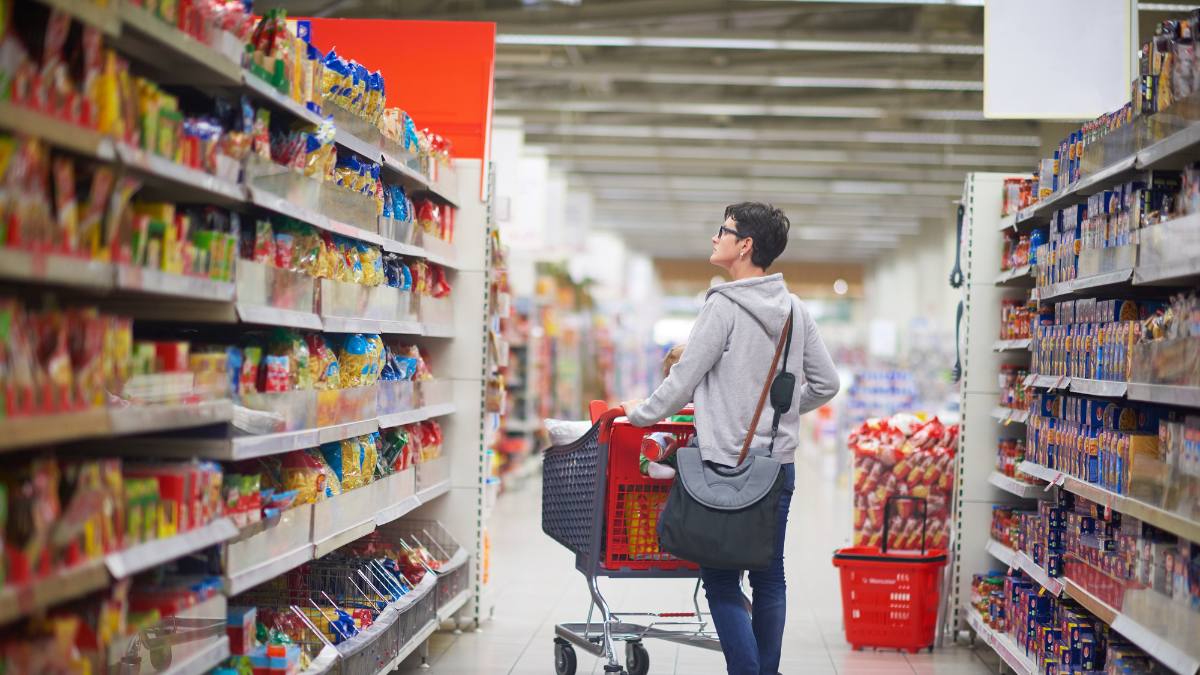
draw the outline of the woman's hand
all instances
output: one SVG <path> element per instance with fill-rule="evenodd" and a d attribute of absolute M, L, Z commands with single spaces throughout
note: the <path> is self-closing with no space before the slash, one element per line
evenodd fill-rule
<path fill-rule="evenodd" d="M 686 344 L 679 344 L 670 349 L 663 361 L 662 368 L 662 374 L 664 378 L 668 376 L 672 367 L 679 361 L 683 353 Z"/>
<path fill-rule="evenodd" d="M 642 403 L 642 399 L 635 399 L 620 403 L 621 408 L 627 417 L 636 407 L 638 407 Z"/>

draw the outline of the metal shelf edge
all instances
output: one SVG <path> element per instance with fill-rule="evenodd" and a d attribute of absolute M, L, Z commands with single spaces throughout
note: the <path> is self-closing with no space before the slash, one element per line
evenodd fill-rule
<path fill-rule="evenodd" d="M 224 584 L 227 595 L 232 596 L 240 594 L 256 586 L 279 576 L 309 561 L 314 558 L 315 544 L 308 542 L 294 550 L 263 562 L 250 568 L 225 577 Z"/>
<path fill-rule="evenodd" d="M 439 622 L 443 622 L 447 621 L 465 605 L 470 596 L 470 589 L 465 589 L 445 604 L 445 606 L 438 608 L 437 613 Z"/>
<path fill-rule="evenodd" d="M 237 536 L 238 530 L 228 518 L 219 518 L 213 522 L 196 529 L 167 538 L 145 542 L 125 550 L 106 556 L 105 563 L 111 575 L 117 579 L 124 579 L 156 566 L 225 541 Z"/>

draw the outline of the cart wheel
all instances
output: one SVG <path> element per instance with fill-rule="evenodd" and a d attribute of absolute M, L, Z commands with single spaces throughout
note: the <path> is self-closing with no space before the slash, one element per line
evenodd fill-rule
<path fill-rule="evenodd" d="M 577 659 L 575 651 L 572 645 L 564 640 L 557 638 L 555 640 L 555 671 L 556 675 L 575 675 L 577 666 Z"/>
<path fill-rule="evenodd" d="M 630 641 L 626 643 L 626 667 L 629 675 L 646 675 L 649 671 L 649 656 L 648 651 L 640 640 L 638 641 Z"/>
<path fill-rule="evenodd" d="M 150 660 L 151 664 L 157 672 L 162 672 L 167 670 L 170 666 L 172 662 L 172 648 L 168 645 L 161 647 L 151 647 L 149 650 Z"/>

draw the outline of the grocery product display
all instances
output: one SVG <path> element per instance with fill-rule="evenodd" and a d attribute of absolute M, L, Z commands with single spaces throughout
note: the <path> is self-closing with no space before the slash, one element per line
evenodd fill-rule
<path fill-rule="evenodd" d="M 1193 562 L 1200 537 L 1191 481 L 1198 395 L 1194 354 L 1195 262 L 1187 243 L 1197 230 L 1190 203 L 1195 171 L 1189 161 L 1170 160 L 1172 148 L 1192 146 L 1176 124 L 1161 124 L 1167 111 L 1183 111 L 1193 95 L 1192 16 L 1162 24 L 1141 53 L 1141 71 L 1129 106 L 1081 126 L 1039 167 L 1032 179 L 972 173 L 965 189 L 977 199 L 970 214 L 969 245 L 979 262 L 970 273 L 994 289 L 967 294 L 968 331 L 996 332 L 992 350 L 969 349 L 963 409 L 967 419 L 994 417 L 995 423 L 969 425 L 960 445 L 959 478 L 966 480 L 955 527 L 965 555 L 956 579 L 962 620 L 982 634 L 1016 672 L 1194 673 L 1200 665 Z M 993 570 L 997 560 L 1009 567 L 1008 573 Z"/>
<path fill-rule="evenodd" d="M 484 334 L 490 313 L 483 282 L 493 266 L 487 204 L 470 185 L 485 172 L 479 159 L 453 157 L 451 141 L 388 102 L 384 91 L 419 87 L 424 74 L 412 66 L 401 81 L 314 47 L 311 24 L 237 2 L 20 2 L 0 5 L 0 82 L 0 336 L 0 449 L 12 453 L 0 480 L 0 624 L 0 670 L 7 672 L 293 672 L 316 667 L 387 673 L 421 646 L 443 621 L 477 621 L 491 611 L 480 563 L 486 515 L 478 511 L 485 457 L 477 425 L 458 413 L 483 406 Z M 450 493 L 450 480 L 481 478 L 479 494 Z"/>

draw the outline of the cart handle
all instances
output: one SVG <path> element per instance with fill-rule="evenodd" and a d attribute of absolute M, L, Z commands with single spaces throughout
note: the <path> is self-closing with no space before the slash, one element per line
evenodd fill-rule
<path fill-rule="evenodd" d="M 613 419 L 625 415 L 625 411 L 619 406 L 610 408 L 607 402 L 602 400 L 592 400 L 589 405 L 589 413 L 593 424 L 601 423 L 606 421 L 611 423 Z M 695 410 L 686 407 L 677 413 L 679 415 L 693 415 Z"/>
<path fill-rule="evenodd" d="M 921 497 L 896 495 L 887 498 L 885 502 L 883 518 L 882 547 L 882 552 L 886 554 L 888 547 L 891 505 L 895 502 L 902 501 L 908 501 L 919 502 L 921 506 L 922 527 L 921 532 L 921 554 L 925 556 L 926 550 L 926 533 L 928 517 L 927 511 L 928 503 L 926 499 Z"/>

